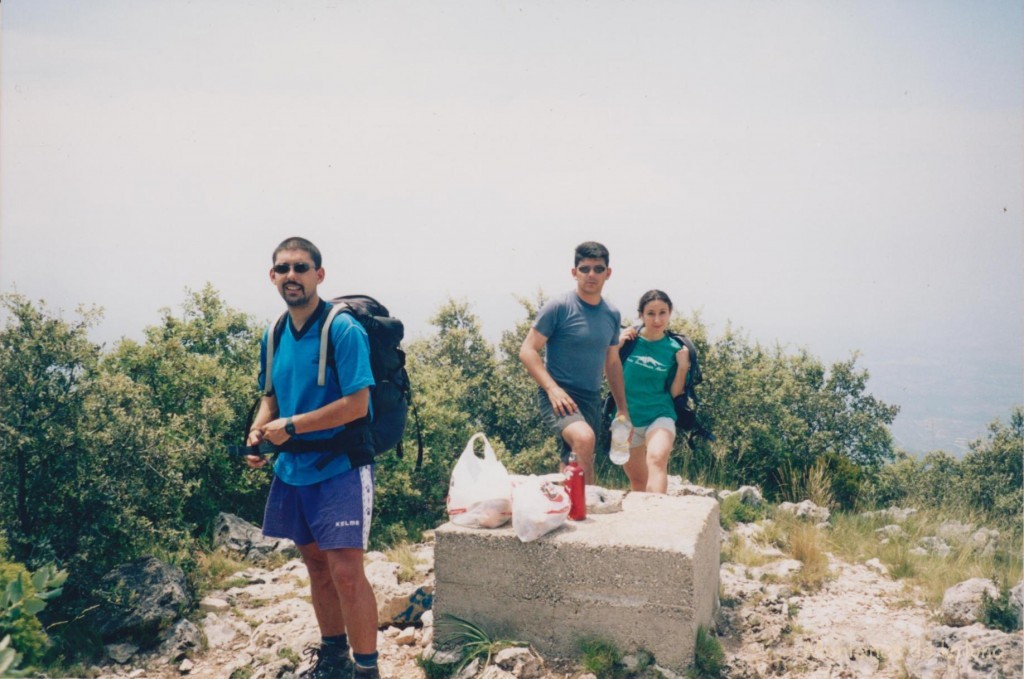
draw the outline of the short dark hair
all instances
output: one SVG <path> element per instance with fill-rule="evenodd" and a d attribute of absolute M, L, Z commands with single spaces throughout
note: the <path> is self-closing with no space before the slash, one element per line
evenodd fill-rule
<path fill-rule="evenodd" d="M 581 260 L 586 259 L 603 259 L 606 266 L 610 264 L 608 249 L 600 243 L 592 241 L 587 241 L 577 246 L 575 252 L 574 266 L 578 265 Z"/>
<path fill-rule="evenodd" d="M 281 242 L 274 250 L 272 256 L 272 264 L 276 262 L 276 257 L 279 252 L 287 250 L 301 250 L 307 252 L 312 259 L 315 269 L 320 269 L 322 264 L 322 258 L 319 250 L 313 243 L 306 239 L 301 237 L 290 237 Z"/>
<path fill-rule="evenodd" d="M 644 293 L 639 300 L 638 309 L 638 313 L 643 316 L 645 306 L 653 301 L 664 301 L 668 306 L 671 313 L 673 306 L 672 301 L 666 293 L 660 290 L 653 289 Z"/>

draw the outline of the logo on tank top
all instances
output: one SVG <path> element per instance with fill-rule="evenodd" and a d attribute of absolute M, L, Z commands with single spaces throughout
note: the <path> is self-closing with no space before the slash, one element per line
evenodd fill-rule
<path fill-rule="evenodd" d="M 642 356 L 635 359 L 634 363 L 640 366 L 657 371 L 662 372 L 666 371 L 666 366 L 653 357 L 649 356 Z"/>

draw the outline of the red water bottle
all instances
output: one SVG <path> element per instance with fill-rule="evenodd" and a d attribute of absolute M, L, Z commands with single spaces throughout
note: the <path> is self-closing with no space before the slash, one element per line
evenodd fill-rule
<path fill-rule="evenodd" d="M 575 453 L 570 453 L 569 461 L 564 470 L 566 478 L 565 484 L 570 500 L 570 509 L 568 517 L 571 520 L 580 521 L 586 519 L 586 503 L 584 471 L 578 463 Z"/>

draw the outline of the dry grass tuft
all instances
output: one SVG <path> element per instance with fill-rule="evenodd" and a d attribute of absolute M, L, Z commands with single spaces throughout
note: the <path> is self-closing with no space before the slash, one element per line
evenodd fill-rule
<path fill-rule="evenodd" d="M 825 550 L 825 540 L 819 529 L 812 524 L 800 523 L 793 527 L 789 534 L 787 550 L 792 557 L 803 564 L 802 569 L 793 575 L 793 583 L 805 589 L 811 591 L 819 589 L 824 582 L 831 577 L 828 556 Z"/>
<path fill-rule="evenodd" d="M 417 566 L 425 562 L 417 556 L 413 550 L 411 545 L 407 543 L 403 543 L 388 549 L 384 552 L 389 561 L 399 564 L 399 569 L 397 575 L 399 583 L 412 582 L 418 578 Z"/>

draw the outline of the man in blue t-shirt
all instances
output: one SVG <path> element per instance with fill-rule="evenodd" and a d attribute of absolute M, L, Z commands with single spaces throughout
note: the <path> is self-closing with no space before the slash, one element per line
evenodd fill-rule
<path fill-rule="evenodd" d="M 602 299 L 602 288 L 611 274 L 608 249 L 593 241 L 580 244 L 576 249 L 572 272 L 577 288 L 566 295 L 551 300 L 543 306 L 522 345 L 519 356 L 530 375 L 539 385 L 538 402 L 543 420 L 560 436 L 563 468 L 570 451 L 575 452 L 588 484 L 594 483 L 594 451 L 597 431 L 600 425 L 601 389 L 602 376 L 606 376 L 619 413 L 629 417 L 624 391 L 622 367 L 617 350 L 621 319 L 620 312 Z M 539 353 L 546 348 L 545 359 Z"/>
<path fill-rule="evenodd" d="M 274 466 L 274 476 L 265 512 L 263 531 L 266 536 L 293 539 L 309 571 L 312 603 L 322 637 L 321 645 L 311 650 L 316 662 L 301 677 L 320 679 L 351 676 L 370 679 L 378 677 L 376 644 L 377 614 L 375 596 L 363 570 L 363 555 L 368 543 L 374 491 L 372 455 L 333 454 L 327 441 L 344 432 L 351 436 L 358 427 L 366 426 L 370 415 L 370 389 L 373 385 L 368 341 L 364 328 L 348 314 L 337 314 L 329 330 L 333 356 L 324 386 L 317 385 L 321 330 L 328 306 L 316 292 L 325 275 L 319 250 L 306 239 L 295 237 L 284 240 L 273 252 L 270 278 L 287 305 L 288 313 L 278 340 L 265 333 L 261 345 L 260 387 L 265 392 L 247 441 L 254 446 L 266 441 L 279 446 L 293 439 L 309 450 L 299 453 L 280 452 Z M 268 342 L 275 342 L 269 391 L 265 371 Z M 266 460 L 256 455 L 246 458 L 250 467 L 261 468 Z M 325 440 L 324 451 L 318 451 L 316 441 Z"/>

